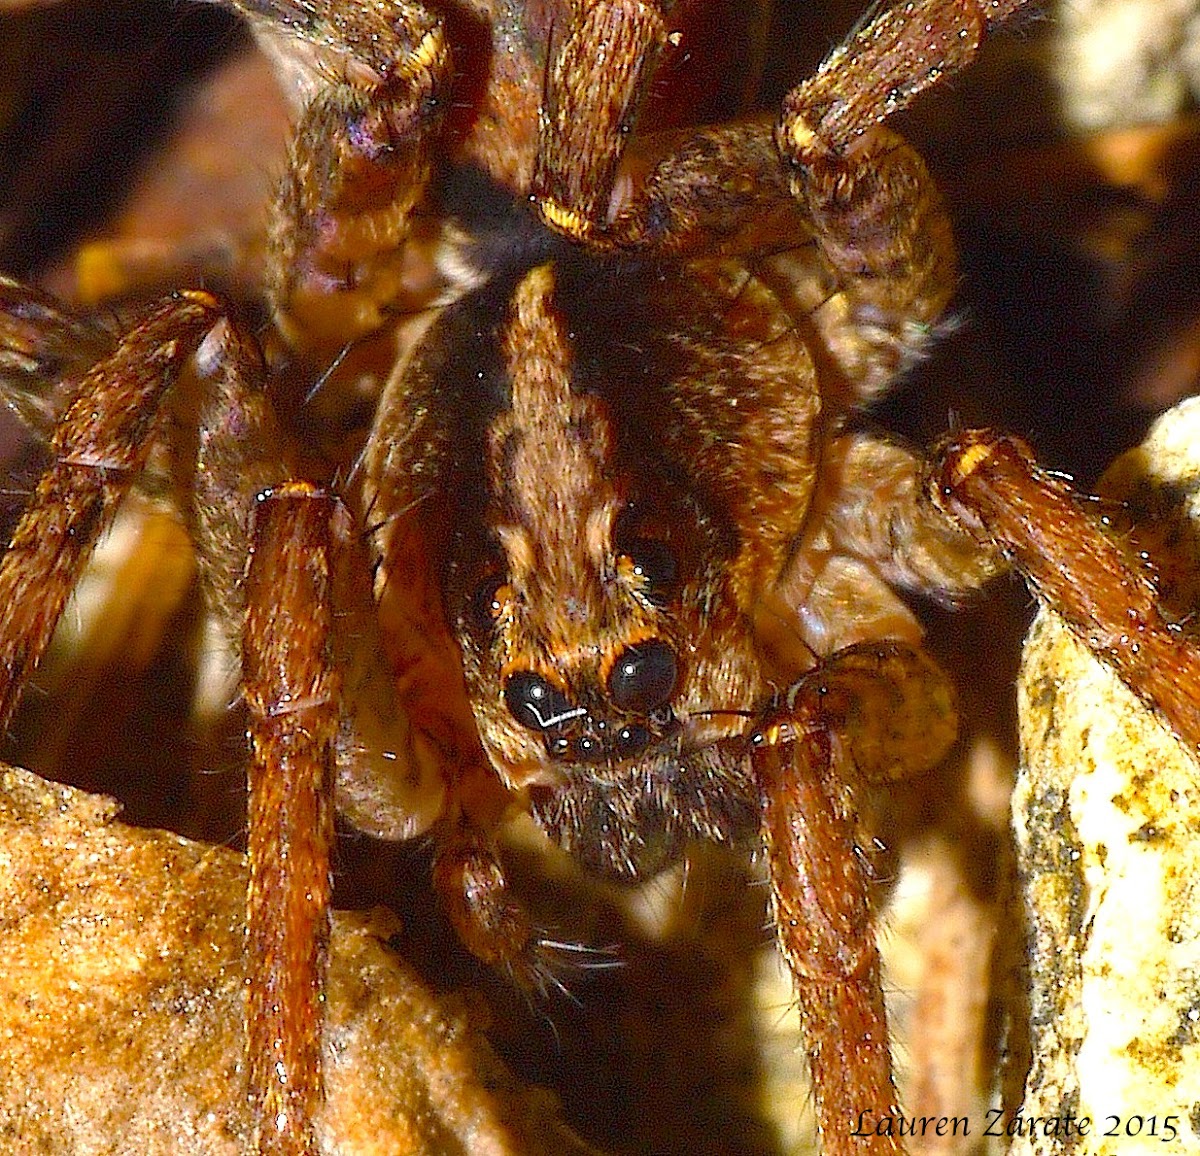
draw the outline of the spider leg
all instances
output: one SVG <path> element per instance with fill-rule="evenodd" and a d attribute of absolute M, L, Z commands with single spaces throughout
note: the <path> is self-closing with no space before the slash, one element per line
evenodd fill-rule
<path fill-rule="evenodd" d="M 653 140 L 645 142 L 649 155 L 666 150 L 609 222 L 604 218 L 621 154 L 622 127 L 634 107 L 655 42 L 651 25 L 642 32 L 639 49 L 623 45 L 612 57 L 582 50 L 589 27 L 586 20 L 564 48 L 549 85 L 548 106 L 580 113 L 580 123 L 603 125 L 599 144 L 588 150 L 559 124 L 567 115 L 551 116 L 543 139 L 534 191 L 548 226 L 599 248 L 652 248 L 691 257 L 738 254 L 758 257 L 816 246 L 825 270 L 820 295 L 793 305 L 798 318 L 809 314 L 846 380 L 847 403 L 877 396 L 927 345 L 955 287 L 955 254 L 949 222 L 924 163 L 884 122 L 939 79 L 972 63 L 987 28 L 1017 10 L 1026 0 L 921 0 L 886 10 L 828 59 L 816 75 L 787 94 L 776 130 L 753 121 L 700 130 L 656 149 Z M 621 111 L 606 118 L 575 94 L 607 95 L 614 61 L 624 64 Z"/>
<path fill-rule="evenodd" d="M 778 133 L 781 151 L 799 165 L 809 165 L 830 154 L 844 156 L 853 151 L 865 132 L 910 104 L 921 93 L 974 62 L 986 33 L 1027 4 L 1029 0 L 915 0 L 887 8 L 828 56 L 816 73 L 792 90 L 784 100 Z"/>
<path fill-rule="evenodd" d="M 760 803 L 760 827 L 770 869 L 773 909 L 781 950 L 793 975 L 806 1039 L 819 1127 L 826 1156 L 902 1152 L 901 1140 L 888 1131 L 875 1135 L 874 1122 L 898 1113 L 880 974 L 880 962 L 869 898 L 872 871 L 858 823 L 854 784 L 918 774 L 941 758 L 954 739 L 957 720 L 949 684 L 930 658 L 901 642 L 860 644 L 840 650 L 793 685 L 751 737 L 751 760 Z"/>
<path fill-rule="evenodd" d="M 191 480 L 189 512 L 205 598 L 240 659 L 242 696 L 247 706 L 247 927 L 246 1042 L 247 1076 L 259 1151 L 284 1156 L 307 1156 L 317 1150 L 316 1117 L 324 1099 L 322 1043 L 323 1005 L 332 885 L 331 866 L 335 781 L 343 775 L 342 739 L 362 715 L 343 693 L 344 649 L 337 646 L 334 613 L 350 516 L 332 495 L 294 478 L 294 461 L 263 388 L 264 368 L 257 345 L 232 321 L 222 318 L 196 352 L 195 367 L 201 389 L 194 474 Z"/>
<path fill-rule="evenodd" d="M 883 123 L 926 89 L 973 63 L 987 31 L 1024 5 L 1027 0 L 918 0 L 886 9 L 829 56 L 815 75 L 793 88 L 783 101 L 774 140 L 789 169 L 792 192 L 811 218 L 820 254 L 843 286 L 844 298 L 831 301 L 831 312 L 848 322 L 838 355 L 862 399 L 873 397 L 911 360 L 921 354 L 955 287 L 955 254 L 951 230 L 940 197 L 920 157 Z"/>
<path fill-rule="evenodd" d="M 248 1060 L 264 1152 L 307 1153 L 314 1142 L 314 1116 L 322 1100 L 320 1033 L 334 796 L 339 814 L 377 838 L 403 840 L 429 831 L 437 847 L 433 880 L 465 945 L 487 962 L 505 964 L 525 983 L 537 977 L 536 943 L 528 920 L 511 896 L 489 837 L 507 808 L 508 795 L 482 755 L 451 651 L 444 650 L 420 572 L 426 557 L 389 538 L 396 553 L 380 564 L 381 606 L 376 602 L 362 529 L 344 506 L 304 483 L 284 482 L 293 465 L 262 386 L 259 352 L 233 324 L 220 325 L 196 357 L 204 386 L 193 510 L 198 555 L 210 602 L 241 655 L 244 697 L 250 709 Z"/>
<path fill-rule="evenodd" d="M 0 605 L 5 608 L 6 626 L 0 644 L 0 728 L 8 727 L 27 680 L 41 661 L 70 594 L 100 535 L 109 527 L 120 500 L 143 467 L 160 420 L 161 404 L 181 367 L 206 332 L 221 318 L 221 307 L 215 298 L 204 292 L 178 292 L 153 307 L 108 355 L 82 374 L 50 440 L 52 463 L 42 476 L 0 563 Z"/>
<path fill-rule="evenodd" d="M 250 750 L 247 1032 L 248 1076 L 265 1152 L 314 1152 L 314 1116 L 322 1100 L 321 1034 L 324 949 L 328 928 L 333 787 L 351 820 L 379 835 L 402 838 L 426 829 L 442 810 L 444 787 L 437 767 L 418 757 L 380 652 L 366 556 L 347 511 L 330 496 L 295 481 L 292 457 L 263 387 L 264 369 L 258 348 L 208 293 L 177 293 L 151 309 L 69 388 L 46 395 L 49 414 L 63 410 L 50 439 L 51 465 L 42 476 L 0 565 L 7 628 L 0 643 L 0 706 L 6 726 L 27 680 L 39 662 L 94 546 L 158 441 L 173 437 L 189 402 L 171 390 L 183 366 L 192 360 L 200 389 L 194 467 L 175 483 L 192 498 L 187 507 L 206 599 L 242 664 Z M 34 296 L 29 349 L 33 384 L 44 380 L 58 330 L 72 332 L 68 311 Z M 54 329 L 39 345 L 38 318 L 49 317 Z M 30 309 L 8 310 L 10 322 Z M 189 470 L 178 453 L 173 468 Z"/>
<path fill-rule="evenodd" d="M 332 792 L 339 714 L 339 676 L 328 660 L 332 616 L 332 521 L 337 507 L 334 498 L 303 483 L 292 483 L 260 495 L 253 522 L 253 547 L 246 573 L 246 611 L 242 651 L 243 691 L 249 710 L 247 942 L 247 1055 L 250 1092 L 255 1108 L 258 1151 L 279 1156 L 305 1156 L 318 1150 L 313 1120 L 323 1101 L 322 1046 L 323 997 L 332 887 L 330 857 L 334 834 Z"/>
<path fill-rule="evenodd" d="M 814 569 L 828 555 L 852 557 L 867 565 L 890 586 L 914 590 L 951 604 L 982 586 L 1006 567 L 999 550 L 982 548 L 978 539 L 953 519 L 932 508 L 924 493 L 925 462 L 907 448 L 870 433 L 854 432 L 835 438 L 824 452 L 822 474 L 809 525 L 819 528 L 817 543 L 806 538 L 780 582 L 777 595 L 794 605 L 801 606 Z"/>
<path fill-rule="evenodd" d="M 244 656 L 252 754 L 249 922 L 251 940 L 248 1055 L 251 1087 L 266 1119 L 287 1124 L 264 1128 L 263 1150 L 303 1153 L 313 1150 L 309 1122 L 321 1095 L 319 1051 L 321 956 L 327 932 L 332 811 L 327 797 L 338 701 L 328 686 L 325 649 L 330 611 L 320 572 L 329 566 L 313 501 L 303 519 L 288 512 L 279 498 L 261 504 L 247 586 Z M 194 353 L 221 363 L 227 382 L 252 383 L 262 372 L 256 348 L 224 319 L 223 306 L 207 292 L 175 294 L 154 307 L 103 357 L 80 376 L 51 438 L 52 463 L 43 475 L 0 564 L 0 583 L 7 619 L 0 654 L 0 710 L 5 726 L 18 702 L 25 680 L 37 666 L 96 541 L 146 463 L 151 446 L 161 438 L 172 385 Z M 243 494 L 284 473 L 276 443 L 257 428 L 259 457 L 244 475 Z M 229 417 L 227 400 L 225 420 L 201 431 L 201 494 L 212 481 L 203 468 L 219 458 Z M 212 550 L 203 550 L 210 592 L 216 585 Z M 237 548 L 241 534 L 225 530 L 226 554 Z M 210 505 L 203 511 L 215 525 L 227 511 Z M 269 410 L 253 425 L 269 427 Z M 288 616 L 285 628 L 274 618 L 277 612 Z M 221 537 L 212 529 L 200 541 Z"/>
<path fill-rule="evenodd" d="M 95 319 L 81 316 L 44 292 L 0 274 L 0 401 L 40 440 L 49 443 L 56 423 L 70 401 L 76 381 L 86 370 L 112 352 L 116 337 Z"/>
<path fill-rule="evenodd" d="M 931 508 L 924 496 L 924 462 L 904 447 L 869 433 L 855 432 L 836 437 L 823 449 L 822 467 L 803 527 L 779 578 L 760 595 L 754 607 L 756 640 L 774 656 L 779 670 L 801 671 L 808 665 L 805 654 L 829 655 L 852 644 L 888 637 L 918 646 L 923 636 L 921 625 L 896 588 L 908 588 L 950 603 L 983 585 L 1005 566 L 999 551 L 982 549 L 972 534 Z"/>
<path fill-rule="evenodd" d="M 440 834 L 434 868 L 434 883 L 461 941 L 477 958 L 488 964 L 507 968 L 516 981 L 528 988 L 537 980 L 536 937 L 527 915 L 511 894 L 508 883 L 492 842 L 480 828 L 460 818 Z"/>
<path fill-rule="evenodd" d="M 1194 638 L 1163 617 L 1162 599 L 1152 570 L 1104 529 L 1083 498 L 1063 479 L 1040 468 L 1030 447 L 1020 439 L 983 429 L 950 436 L 933 454 L 925 483 L 931 502 L 985 542 L 1001 550 L 1026 579 L 1040 600 L 1060 614 L 1075 636 L 1166 721 L 1184 743 L 1194 751 L 1200 748 L 1200 657 Z"/>
<path fill-rule="evenodd" d="M 406 286 L 404 242 L 409 235 L 414 211 L 430 179 L 438 131 L 448 110 L 451 61 L 443 19 L 420 3 L 402 2 L 374 5 L 346 5 L 328 0 L 300 3 L 289 0 L 228 0 L 228 5 L 248 18 L 267 50 L 280 56 L 287 75 L 307 100 L 290 146 L 287 169 L 272 208 L 267 278 L 269 295 L 281 331 L 293 344 L 314 347 L 327 340 L 335 347 L 376 329 Z"/>
<path fill-rule="evenodd" d="M 202 388 L 194 471 L 177 486 L 188 498 L 187 507 L 206 601 L 225 638 L 226 652 L 234 659 L 241 652 L 246 603 L 245 566 L 253 544 L 252 521 L 261 494 L 302 475 L 264 386 L 264 369 L 258 348 L 239 326 L 226 322 L 216 326 L 196 355 L 196 372 Z M 445 791 L 437 752 L 423 751 L 395 690 L 370 581 L 370 562 L 358 525 L 341 505 L 330 527 L 334 536 L 332 581 L 338 616 L 331 633 L 329 661 L 340 672 L 342 710 L 337 734 L 336 808 L 358 829 L 382 839 L 403 840 L 426 831 L 442 811 Z"/>
<path fill-rule="evenodd" d="M 576 239 L 603 242 L 610 199 L 635 114 L 666 32 L 659 4 L 642 0 L 604 0 L 586 6 L 569 32 L 549 74 L 541 112 L 539 138 L 531 195 L 546 225 Z"/>
<path fill-rule="evenodd" d="M 331 802 L 353 825 L 379 838 L 403 840 L 429 830 L 437 848 L 433 880 L 464 943 L 483 960 L 506 965 L 522 983 L 538 977 L 537 943 L 528 920 L 511 895 L 489 838 L 508 805 L 508 795 L 482 754 L 463 695 L 460 673 L 429 620 L 428 591 L 417 572 L 426 560 L 389 538 L 394 553 L 380 566 L 383 606 L 375 604 L 367 546 L 347 508 L 303 483 L 285 482 L 293 466 L 262 385 L 259 352 L 234 324 L 218 326 L 196 357 L 204 386 L 192 517 L 209 600 L 226 629 L 245 624 L 230 645 L 242 655 L 243 693 L 250 710 L 248 964 L 248 1066 L 263 1152 L 307 1154 L 315 1143 L 314 1119 L 322 1101 L 321 1010 L 330 892 Z"/>

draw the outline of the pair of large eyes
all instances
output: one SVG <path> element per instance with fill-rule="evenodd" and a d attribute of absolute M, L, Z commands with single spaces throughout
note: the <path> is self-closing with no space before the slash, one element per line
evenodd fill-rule
<path fill-rule="evenodd" d="M 651 715 L 669 704 L 678 676 L 677 658 L 669 644 L 659 639 L 650 639 L 622 649 L 608 676 L 607 688 L 610 701 L 621 712 Z M 541 675 L 531 671 L 512 674 L 505 682 L 504 695 L 508 710 L 518 722 L 530 729 L 545 732 L 565 725 L 582 713 L 562 692 Z"/>
<path fill-rule="evenodd" d="M 661 605 L 668 600 L 674 589 L 677 577 L 677 564 L 671 549 L 663 542 L 656 539 L 639 537 L 620 542 L 617 563 L 618 572 L 634 580 L 640 592 L 654 603 Z M 491 574 L 480 583 L 471 599 L 470 608 L 471 617 L 478 629 L 486 631 L 492 626 L 503 612 L 509 593 L 505 577 L 501 574 Z"/>

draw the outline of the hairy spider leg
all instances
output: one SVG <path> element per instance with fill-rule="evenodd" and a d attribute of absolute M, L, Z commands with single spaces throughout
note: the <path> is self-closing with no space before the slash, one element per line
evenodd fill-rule
<path fill-rule="evenodd" d="M 869 892 L 873 878 L 868 839 L 860 829 L 857 796 L 864 785 L 920 773 L 939 761 L 956 738 L 957 718 L 951 685 L 935 663 L 920 651 L 900 642 L 859 644 L 839 650 L 793 685 L 759 724 L 751 738 L 751 758 L 759 800 L 761 833 L 770 868 L 773 913 L 781 950 L 793 974 L 811 1069 L 817 1120 L 826 1156 L 903 1152 L 899 1136 L 854 1136 L 855 1124 L 864 1109 L 881 1118 L 898 1111 L 880 973 L 880 962 Z"/>

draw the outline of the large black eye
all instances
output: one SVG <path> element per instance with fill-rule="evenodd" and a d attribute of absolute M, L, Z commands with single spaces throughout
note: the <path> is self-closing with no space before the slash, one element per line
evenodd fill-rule
<path fill-rule="evenodd" d="M 539 675 L 532 672 L 522 672 L 510 676 L 505 682 L 504 695 L 506 706 L 515 719 L 525 727 L 539 731 L 545 731 L 559 725 L 578 714 L 564 694 Z"/>
<path fill-rule="evenodd" d="M 626 648 L 619 656 L 609 675 L 608 688 L 614 705 L 620 709 L 648 713 L 667 704 L 674 690 L 677 678 L 677 662 L 673 650 L 665 641 L 653 639 Z"/>

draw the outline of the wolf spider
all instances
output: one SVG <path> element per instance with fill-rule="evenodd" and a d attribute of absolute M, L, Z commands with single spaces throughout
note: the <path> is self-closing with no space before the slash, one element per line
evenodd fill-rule
<path fill-rule="evenodd" d="M 97 538 L 156 450 L 191 527 L 209 605 L 239 663 L 249 718 L 248 1068 L 262 1151 L 315 1152 L 321 1095 L 321 985 L 335 807 L 352 825 L 387 840 L 432 837 L 435 887 L 471 952 L 534 985 L 547 967 L 544 944 L 510 891 L 494 843 L 500 820 L 519 808 L 589 869 L 622 881 L 649 878 L 700 838 L 761 848 L 769 870 L 774 924 L 797 990 L 825 1152 L 899 1152 L 897 1138 L 850 1136 L 861 1110 L 882 1118 L 897 1109 L 869 894 L 873 872 L 855 800 L 865 784 L 916 774 L 940 760 L 956 735 L 954 698 L 894 585 L 953 599 L 996 573 L 1000 559 L 922 498 L 922 462 L 904 448 L 846 425 L 928 346 L 956 282 L 951 232 L 921 159 L 884 123 L 922 91 L 971 62 L 986 31 L 1025 0 L 914 0 L 879 14 L 786 97 L 776 126 L 747 121 L 638 140 L 636 165 L 626 150 L 656 62 L 677 38 L 654 0 L 601 0 L 556 8 L 280 0 L 225 0 L 282 60 L 303 106 L 272 214 L 266 294 L 274 329 L 261 342 L 214 293 L 182 290 L 144 308 L 118 333 L 19 285 L 4 284 L 4 310 L 23 379 L 6 387 L 15 406 L 49 428 L 52 456 L 0 566 L 0 723 L 7 726 Z M 318 365 L 334 380 L 345 349 L 403 329 L 406 336 L 360 455 L 330 464 L 298 418 Z M 191 457 L 174 443 L 192 407 Z"/>

